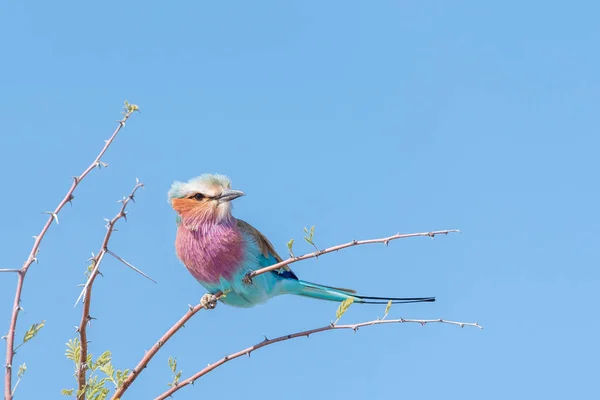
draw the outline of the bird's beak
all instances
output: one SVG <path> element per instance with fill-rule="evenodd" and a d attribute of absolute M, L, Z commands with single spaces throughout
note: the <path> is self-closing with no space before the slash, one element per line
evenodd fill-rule
<path fill-rule="evenodd" d="M 217 198 L 219 203 L 223 203 L 231 201 L 237 198 L 245 195 L 245 193 L 239 190 L 225 189 Z"/>

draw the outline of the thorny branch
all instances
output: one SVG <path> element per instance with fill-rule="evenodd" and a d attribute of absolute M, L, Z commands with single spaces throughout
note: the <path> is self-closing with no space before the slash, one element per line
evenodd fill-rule
<path fill-rule="evenodd" d="M 386 238 L 355 241 L 306 254 L 298 257 L 291 257 L 281 262 L 268 267 L 257 270 L 251 273 L 250 276 L 254 277 L 272 270 L 300 261 L 347 248 L 359 245 L 378 243 L 382 243 L 387 245 L 389 241 L 399 239 L 414 237 L 434 237 L 437 235 L 447 235 L 448 233 L 459 232 L 459 230 L 442 230 L 438 231 L 406 234 L 397 234 Z M 120 399 L 129 387 L 147 366 L 151 360 L 165 343 L 189 320 L 204 307 L 200 303 L 194 306 L 189 305 L 189 310 L 148 350 L 140 361 L 125 380 L 122 386 L 117 389 L 111 398 L 113 400 Z M 214 293 L 217 299 L 221 297 L 224 293 L 220 292 Z"/>
<path fill-rule="evenodd" d="M 424 326 L 429 323 L 442 323 L 460 326 L 460 327 L 469 326 L 484 329 L 477 322 L 473 323 L 469 323 L 459 322 L 441 319 L 434 319 L 424 320 L 399 318 L 390 320 L 380 319 L 355 324 L 339 325 L 332 323 L 326 326 L 282 336 L 272 339 L 266 339 L 252 346 L 226 356 L 214 363 L 207 366 L 195 374 L 173 386 L 159 396 L 154 400 L 164 400 L 180 389 L 188 385 L 193 384 L 198 379 L 224 364 L 230 361 L 245 355 L 249 356 L 252 352 L 269 345 L 301 337 L 308 337 L 313 334 L 333 330 L 337 330 L 350 329 L 356 332 L 359 328 L 369 326 L 387 324 L 410 323 L 418 323 Z"/>
<path fill-rule="evenodd" d="M 39 234 L 34 237 L 35 241 L 29 255 L 20 270 L 18 270 L 18 278 L 9 328 L 6 338 L 6 352 L 4 396 L 6 400 L 10 400 L 13 398 L 12 389 L 12 365 L 15 352 L 14 349 L 14 341 L 18 316 L 20 310 L 21 296 L 25 277 L 29 268 L 37 258 L 41 242 L 52 223 L 54 220 L 58 225 L 58 215 L 65 205 L 74 199 L 74 191 L 85 177 L 95 168 L 105 165 L 101 159 L 115 139 L 133 112 L 138 111 L 138 107 L 126 102 L 126 106 L 123 118 L 118 121 L 118 126 L 108 140 L 106 140 L 102 149 L 94 160 L 79 176 L 73 177 L 73 183 L 62 200 L 52 212 L 47 212 L 49 215 L 48 219 Z"/>
<path fill-rule="evenodd" d="M 398 234 L 383 238 L 378 239 L 360 240 L 354 240 L 350 242 L 320 250 L 297 257 L 291 257 L 285 260 L 267 267 L 253 271 L 247 275 L 247 279 L 250 280 L 254 277 L 267 272 L 276 270 L 284 266 L 300 261 L 321 256 L 321 255 L 351 247 L 360 245 L 381 243 L 387 246 L 390 241 L 406 238 L 423 236 L 434 237 L 437 235 L 446 235 L 450 233 L 461 232 L 458 230 L 440 230 L 442 231 L 422 232 L 423 233 Z"/>
<path fill-rule="evenodd" d="M 90 312 L 91 298 L 93 283 L 99 272 L 100 265 L 106 253 L 117 256 L 108 249 L 108 244 L 112 235 L 115 230 L 115 225 L 119 219 L 126 219 L 126 210 L 127 206 L 134 198 L 136 191 L 145 185 L 136 180 L 136 184 L 129 196 L 121 201 L 122 205 L 120 210 L 113 219 L 109 220 L 106 226 L 107 230 L 100 249 L 97 255 L 92 257 L 90 261 L 93 268 L 90 272 L 88 279 L 82 291 L 83 299 L 83 307 L 82 316 L 78 330 L 80 338 L 81 348 L 79 361 L 77 370 L 78 390 L 77 398 L 80 400 L 85 400 L 86 388 L 86 373 L 88 368 L 87 361 L 88 353 L 87 330 L 88 323 L 91 319 Z M 141 271 L 134 267 L 136 271 L 151 279 Z"/>

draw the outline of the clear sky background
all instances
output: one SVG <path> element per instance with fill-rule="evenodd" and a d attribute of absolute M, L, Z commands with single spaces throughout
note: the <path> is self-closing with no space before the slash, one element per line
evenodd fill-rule
<path fill-rule="evenodd" d="M 261 229 L 285 256 L 287 240 L 295 237 L 297 254 L 312 250 L 302 239 L 302 227 L 316 225 L 316 243 L 320 247 L 396 233 L 458 228 L 463 233 L 434 239 L 415 238 L 377 246 L 354 248 L 293 266 L 297 274 L 306 280 L 353 288 L 371 295 L 438 296 L 435 304 L 393 306 L 389 317 L 434 318 L 481 322 L 485 330 L 442 325 L 401 325 L 367 328 L 357 332 L 332 332 L 275 345 L 227 364 L 176 394 L 177 399 L 220 398 L 280 399 L 333 398 L 436 398 L 477 399 L 590 397 L 596 390 L 600 326 L 598 319 L 599 164 L 598 113 L 600 106 L 598 2 L 306 1 L 155 2 L 129 1 L 4 2 L 0 15 L 1 53 L 0 74 L 2 254 L 0 268 L 20 268 L 46 218 L 41 212 L 54 208 L 76 176 L 91 162 L 116 125 L 123 99 L 139 104 L 143 113 L 135 115 L 104 158 L 111 166 L 91 174 L 77 190 L 73 207 L 66 207 L 47 236 L 26 281 L 17 337 L 32 323 L 47 320 L 40 335 L 20 349 L 14 363 L 27 362 L 28 369 L 15 398 L 60 398 L 60 389 L 75 387 L 71 362 L 64 359 L 65 342 L 75 334 L 82 308 L 73 308 L 91 251 L 97 252 L 105 231 L 103 218 L 112 218 L 118 210 L 117 200 L 131 191 L 137 176 L 146 184 L 109 247 L 159 281 L 155 286 L 112 259 L 107 259 L 94 289 L 90 348 L 95 355 L 110 348 L 116 368 L 132 368 L 155 342 L 205 292 L 175 257 L 175 215 L 166 201 L 170 183 L 208 172 L 226 173 L 247 196 L 235 201 L 234 214 Z M 269 337 L 323 325 L 334 319 L 337 304 L 284 295 L 254 309 L 217 308 L 197 315 L 163 348 L 124 398 L 150 399 L 166 390 L 170 378 L 167 357 L 176 356 L 185 378 L 218 358 Z M 0 273 L 0 330 L 7 330 L 16 277 Z M 358 322 L 382 316 L 384 306 L 354 306 L 344 315 L 343 322 Z"/>

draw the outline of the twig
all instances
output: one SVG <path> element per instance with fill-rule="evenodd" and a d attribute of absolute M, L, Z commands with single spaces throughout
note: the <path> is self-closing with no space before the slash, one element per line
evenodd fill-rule
<path fill-rule="evenodd" d="M 18 316 L 20 310 L 21 296 L 25 277 L 28 270 L 32 263 L 37 260 L 37 256 L 40 245 L 46 233 L 54 220 L 58 220 L 58 215 L 65 205 L 74 199 L 73 193 L 82 180 L 95 168 L 102 165 L 101 159 L 108 149 L 133 112 L 137 110 L 137 106 L 130 105 L 126 102 L 126 111 L 122 119 L 118 121 L 118 126 L 108 140 L 106 140 L 104 145 L 100 152 L 91 164 L 78 176 L 73 178 L 73 183 L 62 200 L 48 218 L 40 233 L 34 237 L 35 241 L 28 257 L 19 271 L 11 318 L 8 332 L 6 336 L 6 348 L 5 379 L 4 394 L 5 400 L 12 400 L 12 366 L 14 355 L 14 341 Z"/>
<path fill-rule="evenodd" d="M 165 343 L 191 318 L 204 307 L 200 303 L 189 307 L 189 311 L 178 320 L 145 354 L 138 364 L 131 372 L 120 387 L 116 390 L 110 400 L 115 400 L 120 399 L 129 387 L 147 366 L 151 360 Z M 327 249 L 297 257 L 292 257 L 275 265 L 252 272 L 251 275 L 253 277 L 281 267 L 281 266 L 286 265 L 317 256 L 357 245 L 373 243 L 386 243 L 392 240 L 406 238 L 410 237 L 425 236 L 433 237 L 440 234 L 447 234 L 453 232 L 460 232 L 457 230 L 443 230 L 423 233 L 399 234 L 385 238 L 349 242 L 349 243 L 331 247 Z M 220 291 L 213 293 L 217 299 L 224 294 Z"/>
<path fill-rule="evenodd" d="M 183 327 L 186 322 L 204 307 L 200 304 L 194 306 L 190 306 L 188 312 L 175 323 L 145 354 L 136 367 L 131 372 L 120 387 L 116 389 L 111 398 L 113 400 L 120 399 L 132 383 L 147 366 L 150 361 L 159 350 L 177 331 Z"/>
<path fill-rule="evenodd" d="M 0 273 L 5 272 L 7 272 L 18 273 L 22 271 L 19 269 L 0 269 Z"/>
<path fill-rule="evenodd" d="M 284 266 L 300 261 L 321 256 L 321 255 L 351 247 L 360 245 L 382 243 L 386 245 L 391 241 L 404 238 L 428 236 L 433 238 L 437 235 L 446 235 L 450 233 L 461 232 L 455 229 L 453 230 L 444 230 L 428 232 L 404 234 L 398 234 L 384 238 L 364 240 L 354 240 L 350 242 L 320 250 L 297 257 L 291 257 L 285 260 L 267 267 L 253 271 L 247 275 L 248 280 L 254 277 L 267 272 L 276 270 Z"/>
<path fill-rule="evenodd" d="M 190 384 L 193 384 L 196 380 L 224 364 L 230 361 L 245 355 L 249 356 L 254 351 L 266 346 L 276 343 L 281 342 L 300 337 L 308 337 L 313 334 L 333 330 L 349 329 L 356 331 L 362 327 L 386 324 L 409 323 L 417 323 L 424 325 L 431 323 L 442 323 L 460 326 L 460 327 L 469 326 L 484 329 L 477 322 L 473 323 L 468 323 L 437 319 L 423 320 L 398 318 L 400 319 L 384 320 L 379 319 L 355 324 L 341 325 L 332 324 L 318 328 L 281 336 L 277 338 L 271 339 L 266 338 L 262 341 L 254 345 L 224 357 L 214 363 L 209 365 L 195 374 L 173 386 L 154 400 L 164 400 L 180 389 Z"/>
<path fill-rule="evenodd" d="M 145 185 L 136 180 L 136 184 L 131 193 L 127 198 L 122 201 L 122 205 L 120 210 L 114 218 L 107 223 L 107 231 L 102 242 L 101 248 L 97 255 L 92 258 L 91 262 L 94 267 L 91 272 L 80 296 L 84 295 L 82 316 L 78 330 L 80 338 L 81 348 L 79 362 L 77 370 L 78 390 L 78 400 L 85 400 L 86 396 L 85 390 L 86 386 L 86 373 L 88 368 L 87 361 L 88 354 L 87 329 L 88 322 L 91 320 L 90 309 L 91 298 L 93 283 L 99 272 L 100 265 L 104 257 L 108 252 L 108 244 L 112 234 L 115 230 L 115 225 L 118 220 L 126 217 L 126 208 L 130 201 L 133 200 L 135 194 L 138 189 Z"/>

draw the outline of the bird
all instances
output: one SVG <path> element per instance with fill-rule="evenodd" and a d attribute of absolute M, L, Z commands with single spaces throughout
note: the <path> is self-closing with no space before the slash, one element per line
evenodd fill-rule
<path fill-rule="evenodd" d="M 226 305 L 243 308 L 253 307 L 279 295 L 290 294 L 330 301 L 341 302 L 351 298 L 354 303 L 385 304 L 389 302 L 398 303 L 433 302 L 435 297 L 406 298 L 365 296 L 357 294 L 356 290 L 323 285 L 301 280 L 287 265 L 275 270 L 255 276 L 250 282 L 246 275 L 255 270 L 275 264 L 282 261 L 271 242 L 257 229 L 242 219 L 235 218 L 232 214 L 232 201 L 245 195 L 243 191 L 231 189 L 231 181 L 226 175 L 205 173 L 184 182 L 174 180 L 168 193 L 168 201 L 176 213 L 177 232 L 175 242 L 176 255 L 190 273 L 208 292 L 202 297 L 201 304 L 206 308 L 215 308 L 217 299 L 215 294 L 222 292 L 225 296 L 220 296 L 218 300 Z"/>

